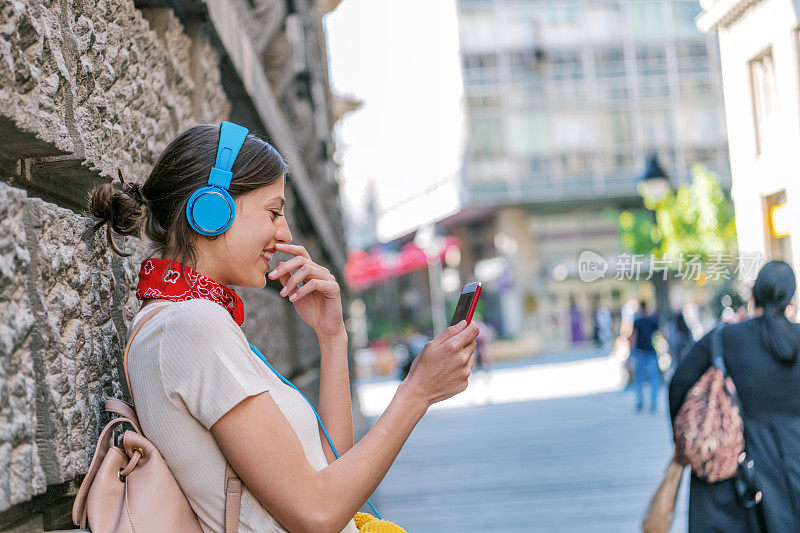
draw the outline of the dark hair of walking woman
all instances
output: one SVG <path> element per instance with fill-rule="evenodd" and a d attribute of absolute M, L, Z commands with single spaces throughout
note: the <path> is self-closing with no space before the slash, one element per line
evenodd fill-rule
<path fill-rule="evenodd" d="M 763 313 L 759 328 L 762 342 L 779 362 L 786 365 L 794 364 L 798 356 L 798 340 L 792 324 L 785 315 L 786 309 L 791 301 L 796 289 L 795 275 L 790 265 L 782 261 L 770 261 L 761 268 L 753 286 L 753 297 L 755 306 L 763 309 Z"/>
<path fill-rule="evenodd" d="M 125 183 L 120 172 L 119 176 L 123 186 L 121 191 L 110 184 L 104 184 L 90 191 L 89 211 L 98 220 L 94 232 L 107 223 L 107 242 L 115 253 L 122 256 L 130 256 L 118 248 L 112 237 L 112 231 L 123 236 L 136 235 L 140 238 L 144 235 L 153 243 L 149 255 L 192 264 L 196 263 L 196 252 L 190 237 L 198 235 L 190 226 L 186 216 L 186 205 L 193 192 L 208 183 L 210 169 L 214 166 L 220 137 L 220 125 L 202 124 L 188 129 L 169 143 L 159 157 L 150 174 L 143 184 Z M 231 168 L 233 175 L 228 191 L 233 199 L 278 180 L 287 173 L 287 166 L 276 150 L 268 143 L 251 133 L 246 138 Z"/>
<path fill-rule="evenodd" d="M 686 322 L 683 312 L 679 311 L 679 312 L 675 313 L 673 318 L 677 331 L 687 334 L 691 334 L 691 331 Z"/>

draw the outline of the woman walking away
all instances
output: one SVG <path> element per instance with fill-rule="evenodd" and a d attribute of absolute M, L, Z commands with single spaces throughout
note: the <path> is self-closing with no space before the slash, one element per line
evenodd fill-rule
<path fill-rule="evenodd" d="M 797 361 L 800 344 L 800 325 L 790 322 L 785 315 L 787 305 L 791 302 L 796 289 L 795 275 L 790 266 L 783 261 L 771 261 L 761 269 L 754 284 L 751 303 L 754 307 L 754 317 L 743 322 L 724 326 L 721 343 L 724 362 L 737 390 L 742 409 L 745 449 L 754 462 L 755 486 L 763 495 L 761 502 L 753 507 L 745 507 L 737 495 L 734 479 L 708 484 L 692 475 L 690 489 L 689 532 L 779 532 L 800 531 L 800 398 L 800 366 Z M 676 370 L 669 388 L 670 412 L 673 422 L 689 390 L 710 366 L 711 332 L 692 347 Z"/>
<path fill-rule="evenodd" d="M 196 514 L 204 532 L 224 531 L 226 462 L 244 484 L 239 511 L 238 532 L 356 531 L 354 516 L 386 474 L 414 427 L 429 407 L 466 389 L 479 327 L 465 322 L 452 326 L 426 344 L 382 416 L 364 437 L 354 446 L 347 345 L 339 283 L 327 269 L 314 262 L 304 246 L 294 243 L 284 212 L 287 166 L 274 148 L 240 126 L 223 121 L 222 126 L 200 124 L 182 133 L 166 147 L 143 185 L 127 184 L 122 192 L 105 183 L 91 192 L 90 212 L 99 219 L 96 229 L 107 223 L 108 243 L 119 253 L 111 234 L 148 236 L 154 252 L 142 263 L 136 295 L 143 303 L 134 323 L 147 319 L 129 346 L 128 363 L 131 390 L 144 435 L 155 444 Z M 330 441 L 303 396 L 268 367 L 269 357 L 252 348 L 240 327 L 246 317 L 242 301 L 229 285 L 262 289 L 267 277 L 281 281 L 285 302 L 314 330 L 320 347 L 319 415 Z M 269 262 L 276 251 L 291 257 L 271 267 Z M 264 322 L 258 326 L 269 332 L 280 326 Z"/>

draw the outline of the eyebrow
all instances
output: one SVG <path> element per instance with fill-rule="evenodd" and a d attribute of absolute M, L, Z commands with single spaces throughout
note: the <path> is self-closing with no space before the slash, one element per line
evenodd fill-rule
<path fill-rule="evenodd" d="M 271 202 L 275 200 L 279 200 L 281 209 L 283 209 L 285 205 L 285 198 L 283 197 L 273 197 L 268 200 L 268 202 Z"/>

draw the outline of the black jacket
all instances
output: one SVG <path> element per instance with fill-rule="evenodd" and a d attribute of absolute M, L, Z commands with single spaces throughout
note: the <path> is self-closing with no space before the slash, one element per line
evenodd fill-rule
<path fill-rule="evenodd" d="M 722 336 L 723 357 L 729 373 L 737 389 L 742 406 L 746 449 L 756 463 L 758 487 L 763 493 L 761 516 L 754 510 L 745 509 L 738 504 L 731 480 L 708 484 L 692 476 L 690 490 L 689 531 L 730 533 L 756 531 L 784 532 L 800 530 L 800 363 L 789 366 L 781 365 L 766 348 L 761 339 L 759 330 L 760 316 L 741 323 L 727 325 Z M 670 414 L 673 421 L 688 391 L 710 366 L 710 333 L 692 347 L 676 370 L 669 387 Z M 794 333 L 800 340 L 800 325 L 795 325 Z"/>

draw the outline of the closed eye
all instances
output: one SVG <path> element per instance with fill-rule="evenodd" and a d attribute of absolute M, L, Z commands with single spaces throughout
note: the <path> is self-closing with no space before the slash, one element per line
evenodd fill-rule
<path fill-rule="evenodd" d="M 273 221 L 277 219 L 278 217 L 283 216 L 283 213 L 279 211 L 270 210 L 271 216 L 271 218 Z"/>

